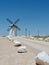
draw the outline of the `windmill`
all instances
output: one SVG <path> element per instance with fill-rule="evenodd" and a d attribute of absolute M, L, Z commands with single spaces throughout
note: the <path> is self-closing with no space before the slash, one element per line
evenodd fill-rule
<path fill-rule="evenodd" d="M 6 19 L 10 24 L 10 25 L 8 29 L 9 33 L 9 36 L 14 37 L 12 36 L 16 36 L 16 32 L 18 28 L 19 31 L 21 29 L 15 24 L 19 22 L 19 19 L 18 19 L 14 22 L 13 22 L 9 19 L 8 18 Z"/>

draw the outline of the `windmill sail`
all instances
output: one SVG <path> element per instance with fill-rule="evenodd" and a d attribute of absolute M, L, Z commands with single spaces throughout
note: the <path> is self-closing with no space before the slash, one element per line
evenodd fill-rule
<path fill-rule="evenodd" d="M 20 30 L 20 29 L 16 24 L 19 20 L 18 18 L 15 22 L 14 24 L 10 19 L 7 18 L 6 20 L 10 23 L 10 25 L 8 29 L 9 33 L 9 36 L 14 36 L 18 33 L 16 33 L 17 29 Z"/>

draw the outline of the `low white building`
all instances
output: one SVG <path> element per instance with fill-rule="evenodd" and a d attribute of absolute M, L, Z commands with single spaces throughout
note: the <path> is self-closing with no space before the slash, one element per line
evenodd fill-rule
<path fill-rule="evenodd" d="M 42 41 L 43 39 L 44 38 L 39 38 L 37 39 Z"/>
<path fill-rule="evenodd" d="M 44 39 L 46 40 L 47 42 L 49 39 L 49 37 Z"/>

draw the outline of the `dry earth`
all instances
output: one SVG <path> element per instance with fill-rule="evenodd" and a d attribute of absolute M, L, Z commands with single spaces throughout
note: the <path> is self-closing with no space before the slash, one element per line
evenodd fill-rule
<path fill-rule="evenodd" d="M 28 48 L 27 49 L 28 52 L 26 53 L 17 53 L 17 47 L 14 47 L 13 42 L 12 44 L 12 40 L 11 42 L 8 38 L 4 37 L 0 37 L 0 65 L 35 65 L 34 54 L 32 50 Z M 22 44 L 24 45 L 23 42 Z"/>
<path fill-rule="evenodd" d="M 27 53 L 17 53 L 17 47 L 14 46 L 13 42 L 8 39 L 9 38 L 4 37 L 0 37 L 0 65 L 36 65 L 35 56 L 41 51 L 46 51 L 49 55 L 49 42 L 39 41 L 25 38 L 21 37 L 16 37 L 12 38 L 15 39 L 21 42 L 23 46 L 24 45 L 27 46 Z"/>

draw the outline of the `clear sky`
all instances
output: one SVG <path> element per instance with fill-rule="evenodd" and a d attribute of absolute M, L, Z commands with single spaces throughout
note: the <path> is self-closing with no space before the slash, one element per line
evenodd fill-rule
<path fill-rule="evenodd" d="M 12 22 L 16 21 L 17 18 L 20 18 L 20 20 L 17 24 L 21 29 L 21 31 L 18 31 L 18 34 L 21 35 L 25 33 L 25 28 L 29 29 L 28 30 L 28 35 L 30 30 L 30 34 L 33 35 L 37 35 L 39 30 L 40 35 L 49 35 L 49 0 L 0 0 L 0 35 L 8 35 L 8 31 L 7 30 L 9 25 L 10 25 L 8 21 L 5 19 L 8 18 L 12 21 L 14 21 Z"/>

